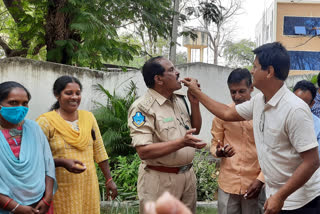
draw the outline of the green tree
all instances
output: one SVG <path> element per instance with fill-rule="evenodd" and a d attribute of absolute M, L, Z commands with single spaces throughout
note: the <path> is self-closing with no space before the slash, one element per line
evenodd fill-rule
<path fill-rule="evenodd" d="M 140 48 L 137 44 L 129 44 L 120 40 L 118 34 L 117 29 L 133 24 L 137 26 L 140 31 L 147 30 L 149 37 L 149 42 L 156 42 L 159 37 L 167 38 L 170 34 L 170 21 L 173 13 L 171 7 L 171 0 L 165 0 L 156 1 L 150 0 L 119 0 L 115 1 L 95 0 L 86 1 L 82 0 L 3 0 L 0 5 L 1 13 L 5 18 L 3 26 L 0 30 L 0 45 L 4 51 L 7 57 L 18 56 L 28 57 L 38 55 L 40 51 L 44 48 L 46 49 L 46 60 L 66 64 L 99 68 L 103 62 L 116 60 L 120 61 L 129 62 L 134 56 L 139 54 Z"/>
<path fill-rule="evenodd" d="M 252 52 L 255 48 L 256 47 L 255 43 L 247 39 L 242 39 L 241 41 L 237 42 L 226 41 L 225 43 L 224 56 L 228 63 L 228 66 L 233 67 L 248 67 L 252 65 L 254 58 L 254 53 Z"/>

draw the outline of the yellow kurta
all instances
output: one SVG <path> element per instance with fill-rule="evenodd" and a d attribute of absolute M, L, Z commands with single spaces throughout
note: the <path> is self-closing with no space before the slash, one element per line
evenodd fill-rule
<path fill-rule="evenodd" d="M 56 168 L 56 177 L 58 184 L 58 190 L 54 196 L 54 214 L 100 214 L 100 199 L 98 181 L 94 162 L 99 163 L 108 159 L 108 158 L 98 126 L 95 117 L 92 126 L 95 132 L 96 138 L 95 142 L 91 137 L 87 149 L 82 151 L 65 142 L 62 135 L 50 124 L 48 119 L 42 115 L 37 120 L 38 123 L 47 137 L 52 151 L 53 158 L 60 158 L 75 159 L 84 163 L 87 168 L 83 173 L 77 174 L 68 172 L 65 168 L 61 167 Z M 94 117 L 91 112 L 87 115 Z M 67 125 L 71 126 L 72 125 L 64 121 Z M 78 118 L 82 120 L 86 118 Z"/>

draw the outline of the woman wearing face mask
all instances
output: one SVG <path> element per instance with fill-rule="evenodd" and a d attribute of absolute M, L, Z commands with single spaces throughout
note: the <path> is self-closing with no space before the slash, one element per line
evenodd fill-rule
<path fill-rule="evenodd" d="M 54 206 L 55 213 L 62 214 L 100 214 L 100 199 L 98 181 L 94 162 L 98 163 L 105 177 L 107 192 L 113 199 L 117 196 L 117 189 L 115 184 L 112 179 L 109 168 L 108 157 L 104 147 L 103 142 L 96 120 L 91 112 L 82 110 L 78 110 L 81 100 L 82 85 L 77 78 L 69 76 L 62 76 L 55 81 L 53 88 L 53 92 L 57 100 L 53 106 L 51 111 L 40 116 L 37 121 L 43 130 L 48 139 L 56 165 L 56 173 L 59 189 L 54 197 Z"/>
<path fill-rule="evenodd" d="M 30 94 L 26 88 L 17 82 L 9 81 L 0 84 L 0 177 L 0 214 L 6 214 L 13 213 L 20 214 L 47 213 L 56 187 L 55 180 L 55 167 L 49 145 L 47 140 L 41 129 L 36 122 L 30 120 L 24 119 L 28 111 L 28 104 L 31 98 Z"/>

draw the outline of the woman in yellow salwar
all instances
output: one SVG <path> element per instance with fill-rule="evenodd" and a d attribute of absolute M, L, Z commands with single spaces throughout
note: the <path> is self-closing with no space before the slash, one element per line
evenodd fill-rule
<path fill-rule="evenodd" d="M 43 114 L 36 120 L 47 137 L 49 142 L 56 167 L 56 177 L 59 188 L 54 197 L 54 213 L 59 214 L 100 214 L 100 199 L 98 181 L 94 162 L 98 163 L 105 177 L 106 181 L 107 194 L 113 199 L 117 196 L 117 188 L 111 176 L 108 162 L 108 158 L 96 120 L 92 113 L 84 110 L 78 110 L 81 100 L 82 85 L 77 78 L 69 76 L 61 76 L 54 82 L 53 91 L 57 101 L 52 107 L 52 111 Z"/>

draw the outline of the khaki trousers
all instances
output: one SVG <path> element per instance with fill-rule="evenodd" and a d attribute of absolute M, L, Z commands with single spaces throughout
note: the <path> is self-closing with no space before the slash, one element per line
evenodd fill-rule
<path fill-rule="evenodd" d="M 258 214 L 260 213 L 259 206 L 259 197 L 258 197 L 254 199 L 244 199 L 243 195 L 231 194 L 225 192 L 220 188 L 219 187 L 218 194 L 218 214 Z"/>
<path fill-rule="evenodd" d="M 144 165 L 140 165 L 139 169 L 138 184 L 137 188 L 140 205 L 140 214 L 144 214 L 144 204 L 149 201 L 155 201 L 161 196 L 163 192 L 167 191 L 184 203 L 194 214 L 196 210 L 197 193 L 196 192 L 196 178 L 194 172 L 192 168 L 188 171 L 180 174 L 159 172 L 154 170 L 144 169 Z"/>

